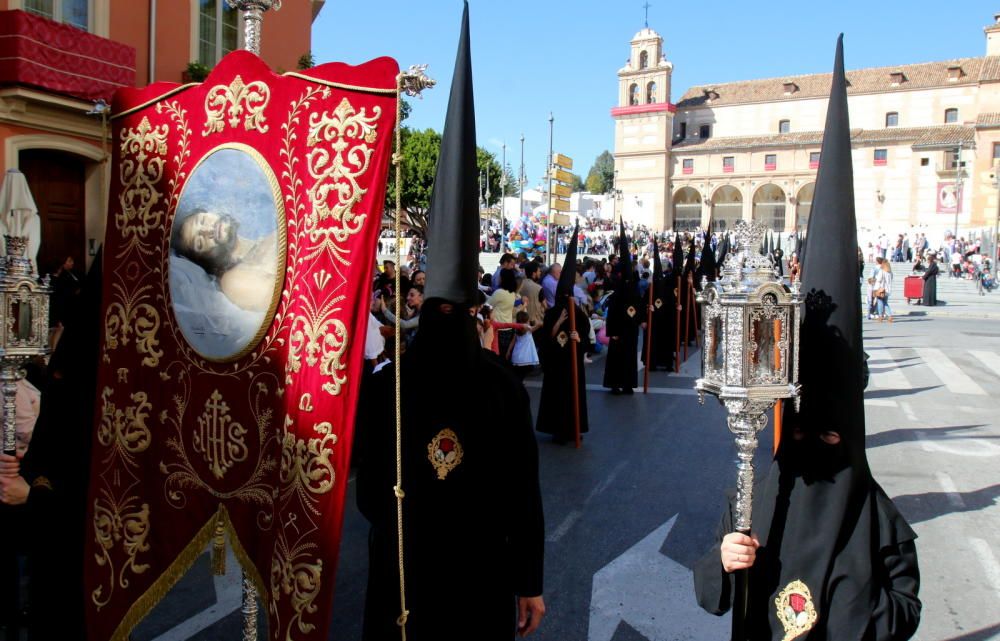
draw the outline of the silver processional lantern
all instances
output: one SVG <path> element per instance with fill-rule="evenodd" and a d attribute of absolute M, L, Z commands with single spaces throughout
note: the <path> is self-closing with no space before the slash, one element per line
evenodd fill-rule
<path fill-rule="evenodd" d="M 796 410 L 799 402 L 798 366 L 800 296 L 797 281 L 789 287 L 778 277 L 770 256 L 761 255 L 759 250 L 765 231 L 759 223 L 742 221 L 736 224 L 735 237 L 738 250 L 726 256 L 720 280 L 704 283 L 697 301 L 703 304 L 704 338 L 702 360 L 702 376 L 694 383 L 702 404 L 706 393 L 716 396 L 727 409 L 729 430 L 734 434 L 739 458 L 735 518 L 735 530 L 750 533 L 754 475 L 753 460 L 758 444 L 758 434 L 767 424 L 767 413 L 779 399 L 796 398 Z"/>
<path fill-rule="evenodd" d="M 50 286 L 47 277 L 40 280 L 34 272 L 31 262 L 25 255 L 28 242 L 28 237 L 5 235 L 6 254 L 0 262 L 0 381 L 3 400 L 3 453 L 12 455 L 16 452 L 15 435 L 15 400 L 18 381 L 25 377 L 23 366 L 29 360 L 50 353 L 48 331 Z"/>

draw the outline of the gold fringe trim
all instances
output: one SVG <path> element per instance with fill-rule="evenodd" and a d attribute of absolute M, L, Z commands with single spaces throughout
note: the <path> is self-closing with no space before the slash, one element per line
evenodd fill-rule
<path fill-rule="evenodd" d="M 244 572 L 254 584 L 265 607 L 270 608 L 270 593 L 264 589 L 264 582 L 256 567 L 247 554 L 234 529 L 224 505 L 220 504 L 216 514 L 202 527 L 191 541 L 167 568 L 133 604 L 127 611 L 108 641 L 129 641 L 130 635 L 134 629 L 166 595 L 175 584 L 185 575 L 213 538 L 217 524 L 221 521 L 228 536 L 234 553 Z"/>
<path fill-rule="evenodd" d="M 225 524 L 220 515 L 216 523 L 215 533 L 212 552 L 212 569 L 215 576 L 224 576 L 226 572 L 225 537 Z"/>

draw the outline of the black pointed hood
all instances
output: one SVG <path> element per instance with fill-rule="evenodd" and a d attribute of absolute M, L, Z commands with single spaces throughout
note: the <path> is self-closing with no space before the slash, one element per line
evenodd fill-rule
<path fill-rule="evenodd" d="M 728 253 L 729 249 L 729 233 L 724 233 L 721 241 L 719 245 L 718 257 L 717 258 L 717 264 L 724 267 L 725 258 Z"/>
<path fill-rule="evenodd" d="M 674 247 L 672 257 L 672 273 L 679 276 L 684 267 L 684 253 L 682 245 L 682 238 L 678 232 L 675 236 Z"/>
<path fill-rule="evenodd" d="M 622 220 L 620 220 L 620 225 L 618 242 L 619 262 L 617 267 L 619 272 L 628 283 L 634 280 L 634 271 L 632 265 L 630 243 Z"/>
<path fill-rule="evenodd" d="M 715 253 L 711 246 L 711 237 L 706 237 L 702 250 L 700 262 L 696 279 L 699 284 L 704 276 L 708 282 L 715 282 L 717 275 L 717 266 Z"/>
<path fill-rule="evenodd" d="M 653 242 L 653 252 L 654 256 L 653 275 L 654 280 L 660 280 L 663 276 L 662 263 L 661 263 L 659 247 L 657 240 L 654 235 Z"/>
<path fill-rule="evenodd" d="M 777 456 L 753 502 L 753 526 L 762 544 L 751 574 L 751 612 L 762 613 L 757 624 L 779 632 L 782 628 L 773 606 L 778 593 L 792 581 L 802 581 L 821 606 L 819 618 L 809 635 L 825 639 L 861 639 L 869 632 L 887 582 L 872 569 L 883 567 L 885 551 L 916 537 L 872 476 L 865 454 L 860 294 L 854 260 L 857 247 L 849 120 L 841 36 L 838 43 L 819 172 L 808 235 L 822 240 L 808 252 L 808 267 L 803 270 L 804 315 L 800 337 L 801 412 L 795 413 L 793 403 L 785 403 L 783 433 Z M 830 431 L 840 434 L 840 443 L 825 442 L 820 435 Z"/>
<path fill-rule="evenodd" d="M 478 180 L 475 113 L 469 28 L 469 9 L 466 1 L 462 19 L 461 33 L 433 190 L 428 215 L 427 283 L 424 300 L 441 299 L 452 303 L 472 306 L 478 301 L 477 275 L 480 226 L 478 207 Z"/>
<path fill-rule="evenodd" d="M 556 299 L 557 306 L 568 297 L 573 296 L 576 279 L 576 275 L 579 229 L 579 221 L 577 221 L 573 233 L 562 267 L 560 278 L 557 284 Z"/>
<path fill-rule="evenodd" d="M 689 245 L 683 272 L 685 276 L 690 272 L 696 272 L 696 247 L 693 235 L 689 241 Z"/>

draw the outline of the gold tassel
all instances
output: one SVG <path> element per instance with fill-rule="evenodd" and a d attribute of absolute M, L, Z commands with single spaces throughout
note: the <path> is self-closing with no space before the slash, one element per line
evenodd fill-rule
<path fill-rule="evenodd" d="M 226 572 L 225 535 L 224 519 L 220 515 L 216 523 L 212 554 L 212 569 L 215 576 L 223 576 Z"/>

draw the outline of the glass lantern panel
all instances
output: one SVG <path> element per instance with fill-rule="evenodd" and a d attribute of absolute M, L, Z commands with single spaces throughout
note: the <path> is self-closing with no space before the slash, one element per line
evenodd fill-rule
<path fill-rule="evenodd" d="M 762 381 L 766 381 L 774 375 L 776 366 L 776 360 L 781 360 L 775 358 L 776 344 L 774 326 L 775 320 L 768 318 L 754 319 L 753 326 L 753 333 L 755 348 L 752 356 L 753 370 L 753 378 Z"/>
<path fill-rule="evenodd" d="M 12 304 L 13 336 L 19 341 L 27 341 L 31 339 L 32 323 L 32 311 L 30 302 L 18 300 L 14 300 Z"/>
<path fill-rule="evenodd" d="M 711 329 L 712 339 L 712 343 L 710 347 L 710 360 L 712 371 L 721 377 L 719 378 L 724 378 L 725 364 L 725 351 L 722 343 L 723 333 L 723 320 L 720 315 L 712 319 L 712 325 Z"/>

